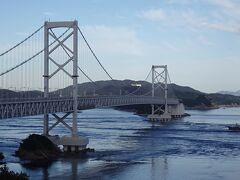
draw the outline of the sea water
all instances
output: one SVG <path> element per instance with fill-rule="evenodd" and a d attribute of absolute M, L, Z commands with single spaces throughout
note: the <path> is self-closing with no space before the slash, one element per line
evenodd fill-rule
<path fill-rule="evenodd" d="M 87 136 L 90 140 L 89 147 L 95 149 L 95 152 L 84 158 L 76 156 L 62 157 L 48 166 L 42 167 L 25 167 L 17 157 L 12 156 L 22 140 L 32 133 L 42 134 L 43 116 L 37 116 L 0 120 L 0 149 L 4 154 L 8 167 L 12 170 L 26 172 L 30 179 L 114 179 L 124 180 L 126 179 L 137 180 L 145 179 L 154 180 L 199 180 L 216 180 L 220 179 L 233 180 L 240 180 L 240 132 L 233 132 L 228 130 L 227 126 L 240 122 L 240 108 L 221 108 L 213 110 L 203 111 L 192 110 L 187 112 L 192 116 L 177 119 L 165 124 L 153 123 L 142 117 L 129 112 L 120 111 L 112 109 L 97 109 L 85 110 L 78 114 L 79 123 L 78 125 L 79 135 Z M 70 133 L 64 126 L 60 125 L 51 131 L 52 134 L 65 135 Z M 65 120 L 71 125 L 71 116 Z M 51 124 L 56 121 L 51 117 Z"/>

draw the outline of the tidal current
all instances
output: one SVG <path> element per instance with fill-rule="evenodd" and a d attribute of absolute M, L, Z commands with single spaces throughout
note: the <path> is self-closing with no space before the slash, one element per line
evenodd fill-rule
<path fill-rule="evenodd" d="M 230 132 L 226 126 L 240 123 L 240 108 L 221 108 L 219 109 L 204 111 L 191 110 L 187 111 L 191 116 L 178 119 L 166 124 L 152 123 L 145 118 L 129 112 L 120 111 L 112 109 L 99 109 L 85 110 L 78 114 L 79 122 L 78 126 L 79 134 L 88 137 L 90 142 L 88 147 L 94 148 L 96 152 L 90 153 L 88 157 L 62 157 L 48 166 L 44 167 L 27 167 L 21 164 L 20 160 L 16 157 L 12 156 L 18 147 L 20 142 L 30 134 L 35 133 L 42 134 L 42 116 L 39 116 L 0 120 L 0 150 L 4 153 L 6 162 L 10 170 L 26 172 L 30 179 L 91 179 L 146 180 L 218 180 L 222 179 L 231 180 L 240 180 L 240 132 Z M 70 132 L 59 124 L 55 129 L 52 130 L 52 134 L 66 135 Z M 71 116 L 65 121 L 71 124 Z"/>

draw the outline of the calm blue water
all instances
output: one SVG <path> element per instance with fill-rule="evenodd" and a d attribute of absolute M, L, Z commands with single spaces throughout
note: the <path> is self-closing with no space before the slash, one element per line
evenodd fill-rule
<path fill-rule="evenodd" d="M 42 117 L 38 116 L 6 120 L 0 120 L 0 151 L 4 152 L 7 163 L 11 170 L 27 172 L 31 179 L 114 179 L 124 180 L 126 179 L 137 180 L 146 179 L 157 180 L 161 179 L 166 180 L 177 180 L 181 179 L 188 180 L 216 180 L 220 179 L 233 180 L 240 180 L 240 132 L 229 132 L 226 126 L 231 124 L 240 123 L 240 108 L 228 108 L 205 111 L 188 111 L 192 116 L 173 121 L 170 123 L 162 125 L 157 123 L 153 124 L 144 118 L 129 112 L 118 111 L 111 109 L 97 109 L 82 111 L 79 115 L 79 134 L 89 137 L 90 141 L 89 147 L 97 150 L 87 158 L 70 157 L 66 158 L 61 158 L 46 168 L 28 168 L 21 165 L 18 158 L 12 156 L 22 139 L 32 133 L 42 133 Z M 60 134 L 64 135 L 70 132 L 60 125 L 52 131 L 52 134 Z M 66 121 L 70 123 L 71 117 Z"/>

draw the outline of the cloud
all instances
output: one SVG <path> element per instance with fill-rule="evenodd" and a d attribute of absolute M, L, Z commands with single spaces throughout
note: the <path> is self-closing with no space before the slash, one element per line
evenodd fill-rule
<path fill-rule="evenodd" d="M 172 42 L 165 41 L 161 42 L 161 47 L 160 45 L 159 49 L 165 49 L 167 52 L 178 53 L 184 50 L 183 49 L 183 48 L 179 46 L 176 42 Z"/>
<path fill-rule="evenodd" d="M 207 37 L 203 36 L 199 36 L 198 39 L 198 41 L 205 45 L 213 45 L 214 43 L 210 41 Z"/>
<path fill-rule="evenodd" d="M 42 15 L 49 16 L 54 16 L 58 15 L 54 12 L 47 11 L 42 13 L 44 14 Z"/>
<path fill-rule="evenodd" d="M 239 33 L 240 31 L 240 25 L 233 23 L 203 23 L 202 25 L 209 28 L 223 31 L 235 33 Z"/>
<path fill-rule="evenodd" d="M 187 5 L 191 4 L 195 1 L 197 0 L 167 0 L 165 1 L 169 4 L 176 4 Z"/>
<path fill-rule="evenodd" d="M 240 14 L 239 10 L 240 8 L 240 3 L 239 1 L 227 0 L 208 0 L 208 3 L 210 3 L 221 8 L 221 10 L 228 14 Z"/>
<path fill-rule="evenodd" d="M 30 34 L 26 32 L 16 32 L 16 35 L 19 36 L 28 36 Z"/>
<path fill-rule="evenodd" d="M 129 29 L 125 27 L 113 27 L 102 25 L 98 25 L 94 26 L 85 26 L 82 28 L 83 32 L 88 40 L 90 41 L 90 43 L 99 53 L 104 54 L 112 55 L 116 56 L 121 55 L 121 56 L 125 55 L 130 56 L 139 56 L 143 53 L 142 47 L 142 43 L 140 39 L 139 39 L 134 31 Z"/>
<path fill-rule="evenodd" d="M 153 21 L 160 21 L 165 19 L 166 18 L 166 14 L 163 9 L 152 9 L 148 10 L 142 12 L 137 16 Z"/>
<path fill-rule="evenodd" d="M 240 31 L 240 26 L 238 22 L 238 20 L 227 18 L 226 20 L 226 15 L 222 15 L 218 14 L 218 18 L 215 18 L 216 15 L 209 14 L 205 15 L 200 15 L 193 12 L 186 12 L 183 14 L 179 16 L 182 16 L 184 20 L 183 23 L 185 23 L 187 27 L 188 26 L 195 28 L 206 29 L 211 29 L 216 30 L 233 33 L 239 33 Z M 220 17 L 223 16 L 225 17 Z"/>
<path fill-rule="evenodd" d="M 136 65 L 143 55 L 145 49 L 143 44 L 141 40 L 137 35 L 134 30 L 130 29 L 126 27 L 99 25 L 88 25 L 80 27 L 84 35 L 95 53 L 101 62 L 106 68 L 113 77 L 119 79 L 124 76 L 124 74 L 128 75 L 134 64 Z M 82 47 L 79 53 L 83 57 L 79 59 L 82 59 L 81 63 L 83 63 L 84 69 L 87 72 L 88 76 L 96 80 L 106 79 L 107 78 L 99 66 L 96 62 L 84 43 L 81 46 L 81 39 L 78 46 Z M 120 69 L 119 67 L 125 67 Z"/>
<path fill-rule="evenodd" d="M 205 29 L 210 29 L 227 32 L 234 33 L 240 33 L 240 23 L 239 25 L 240 17 L 240 1 L 232 0 L 191 0 L 193 1 L 188 0 L 184 1 L 170 0 L 167 2 L 168 6 L 164 9 L 158 8 L 160 9 L 148 9 L 140 12 L 138 16 L 147 20 L 158 22 L 159 21 L 166 26 L 180 28 L 185 27 L 185 28 L 198 30 Z"/>

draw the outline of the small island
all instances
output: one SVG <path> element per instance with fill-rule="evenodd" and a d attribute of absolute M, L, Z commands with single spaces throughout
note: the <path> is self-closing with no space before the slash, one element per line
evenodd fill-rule
<path fill-rule="evenodd" d="M 36 134 L 32 134 L 27 137 L 27 138 L 23 140 L 18 149 L 14 154 L 22 160 L 26 160 L 31 162 L 32 163 L 43 163 L 51 161 L 58 158 L 61 153 L 61 150 L 51 141 L 46 137 L 41 135 Z"/>

